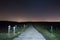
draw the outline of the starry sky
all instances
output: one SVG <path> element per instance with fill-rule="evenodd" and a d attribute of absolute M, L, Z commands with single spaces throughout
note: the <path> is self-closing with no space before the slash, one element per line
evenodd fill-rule
<path fill-rule="evenodd" d="M 6 21 L 15 21 L 19 22 L 30 21 L 56 21 L 60 22 L 60 1 L 58 0 L 0 0 L 0 20 L 3 21 L 1 20 Z"/>

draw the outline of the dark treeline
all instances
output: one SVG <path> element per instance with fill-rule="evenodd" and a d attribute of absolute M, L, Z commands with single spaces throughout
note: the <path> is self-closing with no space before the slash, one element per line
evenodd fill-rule
<path fill-rule="evenodd" d="M 12 21 L 0 21 L 0 32 L 2 32 L 3 31 L 4 32 L 5 30 L 8 30 L 8 26 L 11 25 L 12 28 L 14 26 L 16 25 L 20 27 L 23 26 L 23 24 L 34 25 L 38 26 L 38 25 L 40 26 L 43 25 L 44 28 L 46 28 L 46 29 L 50 29 L 51 26 L 53 26 L 53 29 L 60 29 L 60 22 L 12 22 Z M 7 32 L 7 31 L 6 32 Z"/>

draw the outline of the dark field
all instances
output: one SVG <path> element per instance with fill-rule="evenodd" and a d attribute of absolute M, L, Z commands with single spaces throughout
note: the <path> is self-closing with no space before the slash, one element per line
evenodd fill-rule
<path fill-rule="evenodd" d="M 42 34 L 45 35 L 45 37 L 49 37 L 48 38 L 52 40 L 59 40 L 60 40 L 60 22 L 17 22 L 5 21 L 0 21 L 0 33 L 7 33 L 8 31 L 8 26 L 11 25 L 11 32 L 12 34 L 13 26 L 17 25 L 17 27 L 21 28 L 22 26 L 22 29 L 24 24 L 28 26 L 33 25 L 37 30 L 41 32 L 42 31 Z M 45 34 L 45 33 L 43 33 L 47 31 L 44 31 L 45 30 L 49 31 L 46 33 L 47 34 L 49 33 L 48 32 L 51 33 L 56 37 L 53 39 L 53 37 L 50 37 L 50 34 L 47 36 Z M 51 30 L 51 25 L 52 27 L 52 33 Z M 42 30 L 40 30 L 41 28 Z"/>

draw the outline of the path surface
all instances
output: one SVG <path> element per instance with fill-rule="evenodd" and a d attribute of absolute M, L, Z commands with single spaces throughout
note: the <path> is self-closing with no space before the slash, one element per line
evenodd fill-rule
<path fill-rule="evenodd" d="M 22 34 L 12 40 L 46 40 L 41 33 L 39 33 L 36 29 L 31 26 L 31 28 L 30 26 L 27 30 L 26 28 L 26 31 L 22 33 Z"/>

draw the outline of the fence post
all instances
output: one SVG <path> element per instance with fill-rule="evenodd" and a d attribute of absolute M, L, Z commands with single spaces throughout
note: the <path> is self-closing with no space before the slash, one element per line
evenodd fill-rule
<path fill-rule="evenodd" d="M 51 33 L 53 32 L 53 27 L 52 25 L 50 29 Z"/>
<path fill-rule="evenodd" d="M 10 32 L 11 26 L 9 24 L 8 29 L 8 37 L 10 37 Z"/>
<path fill-rule="evenodd" d="M 14 35 L 15 35 L 16 27 L 14 25 L 13 30 Z"/>
<path fill-rule="evenodd" d="M 11 26 L 9 24 L 8 29 L 8 33 L 10 33 Z"/>
<path fill-rule="evenodd" d="M 24 27 L 25 29 L 25 25 L 24 23 Z"/>

